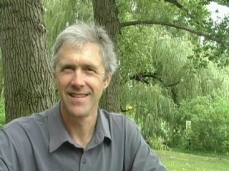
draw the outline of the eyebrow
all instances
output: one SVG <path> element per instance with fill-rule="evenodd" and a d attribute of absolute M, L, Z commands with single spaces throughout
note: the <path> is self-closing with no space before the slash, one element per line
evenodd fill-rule
<path fill-rule="evenodd" d="M 76 68 L 79 66 L 75 64 L 68 62 L 64 61 L 60 63 L 60 68 L 68 67 L 72 68 Z M 99 66 L 91 63 L 87 63 L 85 64 L 81 64 L 80 67 L 85 68 L 90 67 L 88 68 L 92 68 L 98 70 L 99 70 Z"/>
<path fill-rule="evenodd" d="M 73 64 L 68 62 L 69 63 L 65 62 L 61 62 L 63 63 L 60 63 L 60 67 L 64 67 L 68 66 L 72 67 L 76 65 Z"/>
<path fill-rule="evenodd" d="M 84 64 L 83 67 L 88 67 L 96 69 L 100 68 L 96 65 L 92 64 Z"/>

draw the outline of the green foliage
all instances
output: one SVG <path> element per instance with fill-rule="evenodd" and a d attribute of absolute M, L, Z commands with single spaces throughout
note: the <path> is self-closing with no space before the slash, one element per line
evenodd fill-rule
<path fill-rule="evenodd" d="M 139 72 L 154 71 L 154 68 L 152 64 L 152 58 L 151 54 L 153 53 L 152 50 L 153 42 L 159 35 L 155 34 L 156 30 L 154 29 L 142 27 L 132 27 L 134 28 L 130 28 L 122 30 L 122 34 L 119 38 L 119 43 L 118 41 L 119 47 L 120 60 L 121 62 L 120 73 L 122 83 L 124 83 L 128 81 L 131 75 Z"/>
<path fill-rule="evenodd" d="M 213 94 L 218 97 L 227 97 L 229 94 L 224 92 L 229 92 L 229 81 L 227 68 L 224 69 L 216 67 L 218 66 L 207 59 L 205 67 L 197 67 L 196 60 L 187 58 L 193 54 L 192 48 L 196 46 L 190 41 L 190 37 L 184 35 L 183 37 L 179 36 L 175 37 L 157 27 L 152 28 L 151 27 L 140 27 L 127 28 L 123 30 L 119 42 L 121 58 L 121 66 L 120 70 L 121 80 L 121 102 L 125 105 L 130 104 L 134 108 L 125 113 L 134 119 L 136 123 L 140 126 L 144 138 L 150 141 L 150 145 L 154 148 L 159 149 L 164 149 L 169 146 L 173 147 L 179 145 L 188 147 L 189 143 L 185 131 L 185 119 L 181 120 L 182 116 L 186 116 L 180 110 L 187 106 L 190 101 L 194 100 L 199 96 L 206 96 L 209 94 Z M 128 81 L 134 73 L 146 73 L 148 72 L 153 73 L 158 77 L 152 78 L 147 78 L 148 84 L 140 80 L 134 80 Z M 226 140 L 219 144 L 226 148 L 228 141 Z M 220 151 L 220 149 L 213 149 L 207 146 L 205 150 L 216 150 Z M 210 147 L 214 147 L 217 143 L 212 141 Z M 188 111 L 196 107 L 194 105 L 186 110 Z M 144 45 L 140 50 L 139 45 Z M 200 114 L 202 112 L 198 107 Z M 214 134 L 211 131 L 209 135 Z M 206 137 L 206 142 L 209 142 Z"/>
<path fill-rule="evenodd" d="M 140 83 L 134 83 L 133 81 L 133 84 L 128 86 L 129 87 L 122 87 L 122 92 L 124 92 L 122 97 L 122 101 L 132 105 L 133 109 L 132 110 L 128 110 L 126 114 L 134 119 L 141 129 L 141 131 L 145 139 L 148 139 L 157 140 L 157 137 L 162 137 L 160 138 L 164 140 L 162 141 L 167 141 L 168 135 L 168 124 L 166 121 L 167 118 L 170 118 L 171 112 L 174 107 L 174 105 L 171 99 L 170 98 L 163 95 L 163 89 L 158 86 L 145 86 L 144 84 Z"/>
<path fill-rule="evenodd" d="M 2 97 L 0 100 L 0 127 L 2 127 L 5 123 L 5 112 L 4 101 Z"/>
<path fill-rule="evenodd" d="M 219 96 L 212 94 L 207 95 L 209 96 L 200 96 L 196 98 L 189 101 L 184 101 L 179 108 L 175 114 L 175 121 L 173 131 L 176 136 L 173 137 L 173 141 L 185 145 L 187 145 L 187 138 L 190 138 L 191 142 L 190 146 L 185 147 L 189 148 L 193 150 L 205 151 L 203 150 L 210 151 L 214 151 L 218 153 L 225 153 L 229 151 L 228 140 L 229 142 L 229 114 L 228 107 L 229 109 L 228 97 L 223 98 Z M 187 135 L 185 131 L 185 124 L 186 120 L 192 121 L 191 132 Z"/>
<path fill-rule="evenodd" d="M 150 138 L 148 141 L 151 148 L 155 150 L 169 150 L 169 148 L 166 144 L 164 139 L 160 137 L 156 137 L 154 138 Z"/>
<path fill-rule="evenodd" d="M 153 63 L 155 67 L 157 72 L 160 76 L 160 77 L 163 81 L 164 86 L 166 87 L 174 84 L 182 79 L 182 77 L 186 77 L 187 76 L 182 74 L 187 70 L 183 67 L 192 62 L 187 60 L 187 56 L 188 56 L 193 53 L 192 52 L 192 46 L 193 46 L 189 40 L 184 36 L 185 37 L 174 37 L 168 34 L 162 36 L 157 40 L 153 46 L 152 50 L 152 54 L 154 63 Z"/>
<path fill-rule="evenodd" d="M 91 2 L 89 2 L 78 0 L 67 0 L 63 1 L 53 0 L 44 0 L 45 8 L 46 8 L 45 17 L 45 21 L 47 28 L 48 31 L 47 38 L 50 49 L 60 31 L 62 31 L 66 26 L 74 24 L 77 20 L 84 21 L 92 21 L 93 19 L 92 6 Z"/>

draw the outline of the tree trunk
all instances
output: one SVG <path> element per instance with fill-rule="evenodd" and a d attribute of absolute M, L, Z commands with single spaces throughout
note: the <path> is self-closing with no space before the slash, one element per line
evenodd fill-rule
<path fill-rule="evenodd" d="M 46 41 L 46 30 L 44 24 L 44 8 L 41 3 L 41 0 L 1 0 L 0 5 L 0 46 L 2 50 L 4 82 L 5 109 L 6 121 L 7 123 L 13 119 L 36 112 L 41 111 L 52 106 L 55 100 L 55 96 L 51 70 L 48 64 L 49 59 L 48 57 Z"/>
<path fill-rule="evenodd" d="M 117 51 L 117 37 L 119 33 L 119 29 L 118 12 L 117 7 L 115 3 L 115 0 L 93 0 L 94 19 L 96 23 L 105 27 L 110 37 L 113 41 L 115 45 L 116 49 L 116 53 Z M 119 76 L 118 72 L 114 74 L 111 82 L 109 86 L 104 93 L 101 99 L 100 103 L 100 107 L 109 111 L 115 112 L 119 112 L 120 110 L 120 101 L 118 88 L 119 86 Z"/>

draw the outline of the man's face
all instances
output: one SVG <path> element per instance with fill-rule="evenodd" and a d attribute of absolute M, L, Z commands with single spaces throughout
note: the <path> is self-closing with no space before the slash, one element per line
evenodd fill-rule
<path fill-rule="evenodd" d="M 68 117 L 70 116 L 83 117 L 95 114 L 97 113 L 98 106 L 99 100 L 101 96 L 103 91 L 108 85 L 112 76 L 105 77 L 105 71 L 102 59 L 99 48 L 99 46 L 93 43 L 85 43 L 80 50 L 68 44 L 64 44 L 58 52 L 59 58 L 57 62 L 55 74 L 55 80 L 57 85 L 61 100 L 61 109 L 62 115 Z"/>

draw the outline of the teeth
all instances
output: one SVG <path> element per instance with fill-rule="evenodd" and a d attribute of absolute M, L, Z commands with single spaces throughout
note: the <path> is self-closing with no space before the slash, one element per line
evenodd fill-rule
<path fill-rule="evenodd" d="M 86 95 L 77 95 L 71 94 L 72 97 L 79 98 L 86 97 Z"/>

